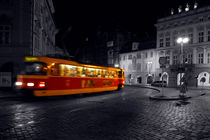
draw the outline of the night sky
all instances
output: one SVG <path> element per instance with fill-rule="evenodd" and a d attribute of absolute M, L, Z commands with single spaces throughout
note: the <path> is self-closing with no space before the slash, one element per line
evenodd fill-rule
<path fill-rule="evenodd" d="M 60 35 L 71 25 L 72 29 L 68 37 L 70 42 L 75 42 L 69 45 L 73 46 L 78 45 L 83 41 L 84 41 L 86 37 L 90 36 L 95 33 L 98 26 L 100 25 L 103 29 L 108 30 L 113 30 L 116 26 L 120 27 L 124 30 L 132 32 L 138 34 L 141 38 L 148 34 L 155 37 L 156 31 L 154 25 L 158 18 L 169 16 L 171 8 L 174 8 L 176 14 L 179 5 L 182 5 L 182 7 L 185 7 L 187 2 L 190 6 L 191 9 L 196 0 L 153 0 L 155 1 L 147 0 L 134 0 L 136 1 L 130 0 L 96 0 L 98 1 L 86 0 L 53 0 L 54 5 L 55 9 L 55 14 L 54 16 L 57 28 L 60 30 Z M 210 5 L 210 0 L 197 0 L 198 6 L 201 7 L 205 5 Z M 59 36 L 56 40 L 60 40 Z"/>

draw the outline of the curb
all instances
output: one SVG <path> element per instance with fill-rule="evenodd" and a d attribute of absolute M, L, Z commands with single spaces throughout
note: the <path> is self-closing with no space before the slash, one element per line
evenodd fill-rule
<path fill-rule="evenodd" d="M 168 96 L 156 95 L 154 96 L 149 96 L 149 99 L 152 100 L 164 100 L 166 101 L 169 100 L 167 101 L 172 100 L 186 100 L 192 98 L 191 96 L 179 97 L 181 96 Z M 156 87 L 151 87 L 140 85 L 125 85 L 128 86 L 132 86 L 136 87 L 145 88 L 156 90 L 156 91 L 160 92 L 160 89 L 154 88 Z"/>
<path fill-rule="evenodd" d="M 152 100 L 186 100 L 192 98 L 191 96 L 182 97 L 178 96 L 171 97 L 163 96 L 150 96 L 149 99 Z"/>

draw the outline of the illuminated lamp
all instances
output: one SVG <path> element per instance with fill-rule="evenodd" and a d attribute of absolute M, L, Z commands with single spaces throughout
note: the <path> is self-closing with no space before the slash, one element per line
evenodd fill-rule
<path fill-rule="evenodd" d="M 38 87 L 43 88 L 41 87 L 45 87 L 45 82 L 39 82 Z"/>
<path fill-rule="evenodd" d="M 27 86 L 32 87 L 34 86 L 34 83 L 27 83 Z"/>
<path fill-rule="evenodd" d="M 15 85 L 18 86 L 22 86 L 23 83 L 21 82 L 16 82 Z"/>

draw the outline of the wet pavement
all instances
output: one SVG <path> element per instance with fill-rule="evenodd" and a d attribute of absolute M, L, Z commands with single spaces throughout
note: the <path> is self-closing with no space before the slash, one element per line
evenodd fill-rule
<path fill-rule="evenodd" d="M 127 86 L 123 91 L 99 93 L 80 96 L 73 96 L 51 97 L 38 99 L 4 98 L 0 99 L 0 139 L 38 139 L 60 139 L 83 140 L 156 140 L 158 139 L 163 140 L 206 139 L 210 139 L 210 93 L 200 96 L 194 96 L 187 100 L 182 101 L 176 100 L 172 101 L 150 100 L 148 97 L 159 94 L 157 90 L 132 86 Z M 166 92 L 165 92 L 165 94 L 171 94 Z"/>

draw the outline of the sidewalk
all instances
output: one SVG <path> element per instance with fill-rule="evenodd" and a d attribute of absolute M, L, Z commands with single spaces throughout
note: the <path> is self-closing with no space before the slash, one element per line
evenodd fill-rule
<path fill-rule="evenodd" d="M 206 94 L 210 94 L 210 88 L 208 87 L 209 88 L 197 87 L 188 87 L 188 91 L 185 94 L 185 96 L 179 96 L 182 95 L 179 90 L 178 88 L 167 88 L 155 87 L 147 85 L 146 86 L 142 85 L 126 85 L 129 86 L 136 86 L 146 88 L 150 88 L 158 91 L 158 94 L 157 92 L 152 94 L 152 95 L 149 96 L 150 99 L 155 100 L 180 100 L 192 98 L 202 96 Z"/>

